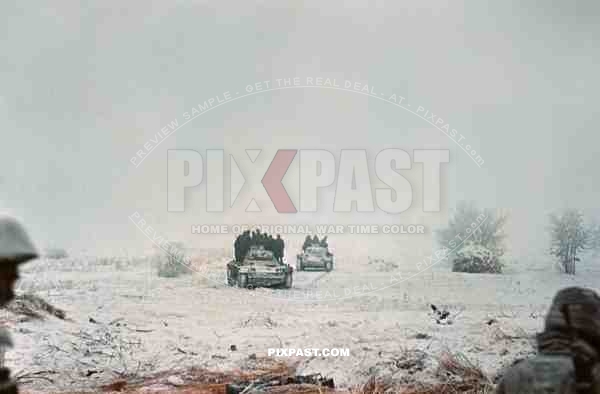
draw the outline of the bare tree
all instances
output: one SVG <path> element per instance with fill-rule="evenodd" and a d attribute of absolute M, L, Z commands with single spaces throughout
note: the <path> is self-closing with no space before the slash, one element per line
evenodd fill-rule
<path fill-rule="evenodd" d="M 583 212 L 573 209 L 568 209 L 558 214 L 550 214 L 550 226 L 551 244 L 550 253 L 558 259 L 566 274 L 575 275 L 576 271 L 576 262 L 580 260 L 577 256 L 583 250 L 593 246 L 592 230 L 585 225 Z"/>

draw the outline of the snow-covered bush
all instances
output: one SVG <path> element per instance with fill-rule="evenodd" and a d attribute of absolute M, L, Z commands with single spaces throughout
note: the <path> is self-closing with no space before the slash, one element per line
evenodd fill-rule
<path fill-rule="evenodd" d="M 469 242 L 457 251 L 453 260 L 452 270 L 455 272 L 480 273 L 502 273 L 503 268 L 503 264 L 499 256 L 498 256 L 492 251 L 481 245 Z"/>
<path fill-rule="evenodd" d="M 180 242 L 170 242 L 168 247 L 161 248 L 158 256 L 157 257 L 157 270 L 158 276 L 171 278 L 190 273 L 192 271 L 189 267 L 189 260 L 186 254 L 185 246 Z"/>
<path fill-rule="evenodd" d="M 506 238 L 504 227 L 508 219 L 507 214 L 490 209 L 478 209 L 473 202 L 460 202 L 449 222 L 447 227 L 437 232 L 437 239 L 443 250 L 444 254 L 452 263 L 452 270 L 456 272 L 491 273 L 502 273 L 502 264 L 501 259 L 505 251 L 504 242 Z"/>

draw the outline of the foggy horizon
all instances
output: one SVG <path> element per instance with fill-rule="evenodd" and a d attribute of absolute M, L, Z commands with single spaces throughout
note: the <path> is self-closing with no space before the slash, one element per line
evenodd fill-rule
<path fill-rule="evenodd" d="M 2 154 L 1 208 L 21 217 L 40 247 L 52 246 L 95 251 L 128 249 L 138 251 L 147 248 L 147 240 L 127 218 L 136 210 L 156 220 L 157 230 L 202 246 L 202 240 L 188 234 L 191 223 L 245 223 L 242 204 L 222 215 L 202 213 L 204 183 L 190 191 L 192 201 L 184 216 L 166 211 L 166 153 L 168 149 L 224 149 L 241 157 L 246 149 L 264 149 L 259 159 L 269 160 L 277 149 L 328 149 L 338 156 L 340 149 L 365 148 L 371 153 L 390 146 L 410 151 L 432 147 L 451 150 L 443 180 L 442 205 L 451 211 L 460 200 L 475 201 L 480 207 L 512 210 L 511 247 L 520 258 L 548 249 L 545 234 L 548 212 L 564 208 L 580 208 L 597 215 L 598 177 L 591 163 L 597 140 L 594 118 L 599 80 L 597 66 L 600 57 L 591 38 L 599 32 L 586 8 L 572 10 L 561 4 L 531 10 L 515 2 L 491 5 L 454 3 L 450 6 L 425 6 L 402 8 L 395 4 L 386 8 L 342 9 L 321 3 L 318 8 L 271 8 L 260 5 L 172 8 L 158 3 L 124 14 L 110 12 L 108 6 L 80 8 L 65 4 L 52 10 L 27 5 L 3 5 L 6 16 L 19 8 L 26 18 L 5 20 L 12 34 L 2 39 L 7 61 L 3 64 L 0 121 L 7 139 Z M 451 140 L 422 119 L 382 101 L 343 91 L 307 88 L 271 91 L 234 101 L 202 115 L 166 139 L 137 169 L 129 159 L 164 127 L 202 102 L 257 82 L 292 77 L 318 77 L 359 82 L 387 95 L 396 94 L 432 112 L 458 130 L 485 161 L 480 168 Z M 274 213 L 271 202 L 263 201 L 263 223 L 298 220 Z M 324 209 L 310 220 L 335 224 L 341 220 Z M 413 224 L 416 208 L 386 220 Z M 321 18 L 339 21 L 344 28 L 331 32 Z M 368 214 L 355 214 L 342 222 L 369 222 Z M 293 181 L 288 179 L 297 162 L 297 157 L 283 182 L 289 190 Z M 355 48 L 365 34 L 372 44 Z M 326 193 L 334 193 L 336 185 L 326 188 Z M 443 220 L 447 210 L 432 221 Z M 219 45 L 209 38 L 218 35 Z"/>

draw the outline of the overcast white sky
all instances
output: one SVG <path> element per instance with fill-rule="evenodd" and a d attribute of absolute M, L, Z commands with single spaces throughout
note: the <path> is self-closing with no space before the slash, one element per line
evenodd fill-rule
<path fill-rule="evenodd" d="M 475 200 L 482 206 L 513 209 L 512 247 L 519 253 L 535 254 L 545 247 L 542 235 L 547 213 L 554 208 L 575 207 L 593 210 L 600 199 L 599 175 L 596 162 L 598 122 L 600 7 L 597 1 L 402 1 L 304 1 L 145 1 L 100 1 L 86 8 L 77 1 L 0 2 L 0 129 L 3 136 L 0 153 L 2 207 L 22 217 L 38 243 L 89 249 L 136 248 L 148 242 L 126 217 L 139 210 L 169 237 L 187 238 L 191 223 L 240 221 L 244 206 L 225 215 L 204 215 L 203 185 L 197 188 L 184 215 L 166 212 L 166 149 L 222 149 L 239 154 L 245 149 L 264 148 L 266 164 L 278 148 L 323 148 L 338 153 L 340 149 L 363 148 L 374 154 L 383 147 L 398 147 L 408 150 L 431 147 L 450 148 L 451 159 L 445 176 L 444 205 L 451 207 L 460 199 Z M 410 102 L 426 107 L 455 127 L 486 161 L 481 169 L 446 137 L 423 120 L 383 102 L 347 92 L 304 89 L 270 92 L 231 102 L 191 122 L 163 143 L 138 169 L 128 159 L 170 121 L 212 96 L 240 90 L 249 83 L 295 76 L 319 76 L 368 83 L 381 93 L 402 95 Z M 369 216 L 337 217 L 324 208 L 314 222 L 375 222 Z M 394 220 L 401 223 L 436 222 L 436 218 L 422 219 L 414 212 Z M 264 217 L 274 222 L 296 221 L 276 215 L 263 201 Z"/>

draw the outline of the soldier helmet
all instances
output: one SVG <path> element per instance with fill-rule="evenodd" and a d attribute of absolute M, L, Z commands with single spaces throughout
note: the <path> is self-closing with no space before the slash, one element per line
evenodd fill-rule
<path fill-rule="evenodd" d="M 600 298 L 597 293 L 589 289 L 578 287 L 569 287 L 559 291 L 555 296 L 545 321 L 545 332 L 561 332 L 566 334 L 575 333 L 583 339 L 596 345 L 600 345 Z"/>
<path fill-rule="evenodd" d="M 9 261 L 18 264 L 24 263 L 32 259 L 39 257 L 36 249 L 30 239 L 21 223 L 14 217 L 4 214 L 0 214 L 0 261 Z"/>

